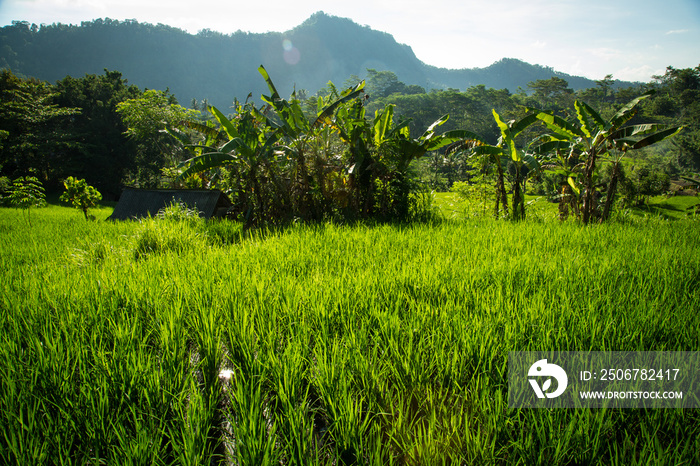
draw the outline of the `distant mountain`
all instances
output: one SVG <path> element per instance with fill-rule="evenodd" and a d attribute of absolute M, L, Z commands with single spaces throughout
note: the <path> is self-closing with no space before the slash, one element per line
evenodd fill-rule
<path fill-rule="evenodd" d="M 352 21 L 318 12 L 299 26 L 287 32 L 256 34 L 242 32 L 226 35 L 206 29 L 195 35 L 168 26 L 106 19 L 84 22 L 79 26 L 59 24 L 38 26 L 18 21 L 0 29 L 0 67 L 12 69 L 14 73 L 54 82 L 66 76 L 81 77 L 87 74 L 102 74 L 104 69 L 120 71 L 129 82 L 143 88 L 170 90 L 185 107 L 193 98 L 204 99 L 221 108 L 228 108 L 235 97 L 243 101 L 251 92 L 256 99 L 268 90 L 257 69 L 261 63 L 265 66 L 282 95 L 289 95 L 294 88 L 315 92 L 332 80 L 339 87 L 352 75 L 364 77 L 368 68 L 392 71 L 406 84 L 416 84 L 427 89 L 453 88 L 462 90 L 480 84 L 513 92 L 519 87 L 526 89 L 528 82 L 555 76 L 565 79 L 574 90 L 596 86 L 592 80 L 557 72 L 552 69 L 514 59 L 504 59 L 486 68 L 452 70 L 426 65 L 417 58 L 409 46 L 397 43 L 390 34 L 359 25 Z"/>

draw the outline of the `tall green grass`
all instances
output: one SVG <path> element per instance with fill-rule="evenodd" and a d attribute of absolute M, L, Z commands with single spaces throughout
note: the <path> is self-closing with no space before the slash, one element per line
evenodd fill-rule
<path fill-rule="evenodd" d="M 16 210 L 0 209 L 0 435 L 0 463 L 206 464 L 227 460 L 239 464 L 697 464 L 700 447 L 700 416 L 694 410 L 519 410 L 507 408 L 507 352 L 515 350 L 663 350 L 692 351 L 700 350 L 700 238 L 697 221 L 633 220 L 586 228 L 572 223 L 540 222 L 513 223 L 486 219 L 407 226 L 297 226 L 281 231 L 243 233 L 236 224 L 151 220 L 143 222 L 86 222 L 70 209 L 54 207 L 35 211 L 31 229 Z"/>

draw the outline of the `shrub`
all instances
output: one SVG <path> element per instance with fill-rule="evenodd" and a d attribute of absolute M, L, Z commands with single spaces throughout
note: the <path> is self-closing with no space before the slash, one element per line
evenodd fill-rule
<path fill-rule="evenodd" d="M 17 208 L 21 208 L 27 212 L 27 219 L 31 227 L 31 222 L 30 211 L 31 207 L 42 207 L 46 205 L 45 196 L 45 191 L 40 181 L 36 177 L 28 176 L 26 177 L 21 177 L 15 180 L 10 188 L 9 200 L 12 206 Z"/>
<path fill-rule="evenodd" d="M 87 184 L 86 180 L 82 179 L 79 180 L 71 176 L 64 181 L 64 184 L 66 191 L 61 195 L 60 200 L 66 202 L 70 202 L 75 207 L 81 210 L 84 214 L 86 220 L 89 220 L 88 209 L 96 206 L 102 198 L 101 193 L 93 187 Z"/>
<path fill-rule="evenodd" d="M 4 205 L 6 200 L 9 195 L 9 192 L 11 187 L 11 183 L 9 179 L 9 178 L 3 176 L 1 177 L 0 178 L 0 205 Z"/>

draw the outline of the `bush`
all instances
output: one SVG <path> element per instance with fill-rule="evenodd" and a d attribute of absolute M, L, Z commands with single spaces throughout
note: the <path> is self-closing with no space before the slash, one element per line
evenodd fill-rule
<path fill-rule="evenodd" d="M 471 197 L 474 190 L 472 186 L 468 182 L 458 181 L 451 186 L 450 191 L 456 193 L 459 198 L 463 200 L 467 200 Z"/>
<path fill-rule="evenodd" d="M 89 220 L 88 209 L 96 206 L 102 198 L 102 194 L 95 188 L 87 184 L 86 179 L 77 179 L 71 176 L 64 181 L 64 184 L 66 191 L 61 195 L 60 200 L 66 202 L 70 202 L 76 208 L 80 209 L 84 214 L 86 220 Z"/>
<path fill-rule="evenodd" d="M 16 208 L 20 208 L 26 211 L 28 221 L 31 227 L 31 222 L 30 211 L 31 207 L 42 207 L 46 206 L 45 195 L 45 191 L 41 182 L 36 177 L 29 176 L 25 177 L 21 177 L 15 180 L 9 190 L 9 200 L 11 205 Z"/>
<path fill-rule="evenodd" d="M 631 176 L 625 176 L 622 180 L 621 187 L 624 203 L 627 206 L 639 205 L 648 202 L 649 197 L 655 196 L 667 192 L 670 188 L 670 177 L 665 173 L 661 171 L 643 166 L 634 171 Z"/>
<path fill-rule="evenodd" d="M 0 206 L 5 205 L 8 200 L 9 193 L 11 185 L 9 178 L 2 176 L 0 179 Z"/>

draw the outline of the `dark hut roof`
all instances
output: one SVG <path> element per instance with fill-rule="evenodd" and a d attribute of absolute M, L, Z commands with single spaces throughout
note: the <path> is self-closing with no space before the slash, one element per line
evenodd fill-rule
<path fill-rule="evenodd" d="M 162 189 L 151 190 L 145 189 L 125 188 L 113 212 L 109 219 L 118 220 L 136 219 L 156 215 L 159 210 L 167 206 L 174 200 L 185 204 L 191 209 L 196 208 L 204 218 L 208 219 L 214 216 L 219 216 L 233 204 L 221 190 L 196 190 Z"/>

